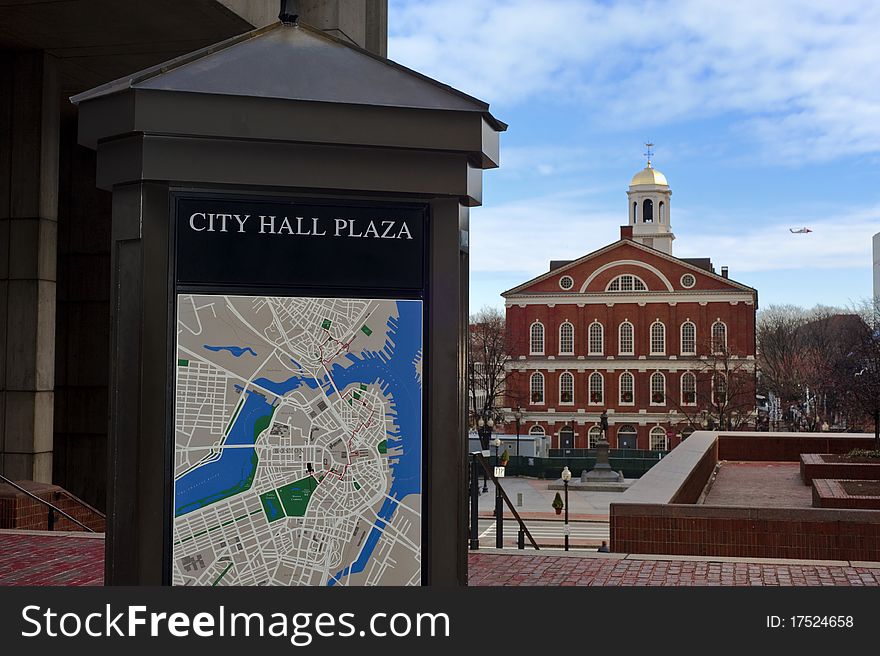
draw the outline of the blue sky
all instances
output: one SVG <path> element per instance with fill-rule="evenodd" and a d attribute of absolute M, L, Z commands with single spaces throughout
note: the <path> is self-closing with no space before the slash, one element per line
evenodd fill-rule
<path fill-rule="evenodd" d="M 654 141 L 654 166 L 665 174 L 673 192 L 671 210 L 675 256 L 711 258 L 717 269 L 727 264 L 732 278 L 758 289 L 760 306 L 785 303 L 847 306 L 871 295 L 871 235 L 880 230 L 880 3 L 870 0 L 776 0 L 772 2 L 704 0 L 617 2 L 591 0 L 389 0 L 389 57 L 490 103 L 493 114 L 511 126 L 502 136 L 502 166 L 484 173 L 484 206 L 471 212 L 471 311 L 486 305 L 504 307 L 499 293 L 547 270 L 549 259 L 573 259 L 615 240 L 626 217 L 626 190 L 631 176 L 644 166 L 644 141 Z M 791 235 L 789 227 L 811 226 L 811 235 Z"/>

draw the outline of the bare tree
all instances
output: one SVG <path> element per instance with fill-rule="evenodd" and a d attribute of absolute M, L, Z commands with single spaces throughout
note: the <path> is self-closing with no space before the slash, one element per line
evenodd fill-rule
<path fill-rule="evenodd" d="M 470 420 L 473 425 L 478 417 L 487 415 L 496 418 L 500 417 L 500 409 L 510 373 L 505 366 L 512 357 L 505 328 L 505 318 L 500 310 L 486 306 L 470 318 L 467 367 L 468 385 L 468 400 Z"/>
<path fill-rule="evenodd" d="M 759 314 L 757 331 L 758 391 L 775 399 L 781 411 L 782 419 L 790 430 L 819 430 L 821 426 L 836 424 L 846 413 L 841 378 L 848 354 L 858 340 L 861 322 L 853 313 L 834 308 L 818 306 L 808 311 L 794 305 L 771 306 Z"/>
<path fill-rule="evenodd" d="M 848 402 L 868 423 L 872 423 L 875 437 L 875 449 L 880 450 L 880 303 L 876 300 L 863 303 L 861 309 L 862 327 L 860 338 L 855 346 L 847 355 L 847 365 L 840 379 L 845 387 Z"/>
<path fill-rule="evenodd" d="M 681 395 L 670 395 L 671 404 L 685 419 L 683 423 L 697 430 L 704 427 L 721 430 L 737 430 L 747 425 L 754 418 L 755 404 L 755 370 L 754 361 L 731 354 L 725 344 L 715 343 L 710 339 L 698 352 L 707 354 L 694 361 L 690 371 L 695 375 L 695 385 L 692 391 L 682 390 Z"/>

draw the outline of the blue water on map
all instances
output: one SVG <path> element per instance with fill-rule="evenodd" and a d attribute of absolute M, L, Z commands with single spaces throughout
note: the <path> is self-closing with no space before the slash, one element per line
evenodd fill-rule
<path fill-rule="evenodd" d="M 257 459 L 254 449 L 248 448 L 223 449 L 218 458 L 189 471 L 175 482 L 175 516 L 180 516 L 220 500 L 245 489 L 245 485 L 251 480 L 256 469 Z M 253 445 L 255 440 L 254 434 L 256 422 L 261 418 L 271 415 L 273 407 L 262 394 L 247 389 L 244 403 L 223 445 Z"/>
<path fill-rule="evenodd" d="M 394 407 L 390 414 L 400 431 L 387 431 L 389 452 L 397 446 L 403 447 L 390 466 L 392 473 L 392 486 L 370 533 L 364 542 L 356 561 L 330 578 L 329 585 L 334 585 L 342 577 L 363 571 L 370 559 L 388 522 L 393 518 L 399 503 L 408 494 L 421 494 L 422 393 L 414 364 L 422 350 L 422 314 L 420 301 L 397 301 L 398 317 L 388 319 L 388 340 L 381 351 L 347 355 L 348 366 L 334 365 L 330 373 L 337 388 L 341 390 L 353 384 L 379 384 L 384 393 L 394 401 Z M 179 516 L 218 501 L 244 489 L 244 485 L 253 478 L 258 461 L 252 448 L 223 449 L 218 458 L 186 473 L 175 483 L 175 515 Z M 273 406 L 262 393 L 246 390 L 247 397 L 223 445 L 253 445 L 255 440 L 254 430 L 257 419 L 271 414 Z M 281 396 L 303 385 L 313 389 L 323 388 L 329 397 L 335 392 L 327 377 L 317 379 L 299 374 L 280 382 L 262 378 L 254 380 L 255 384 L 277 396 Z M 238 357 L 251 348 L 204 346 L 212 350 L 239 349 Z"/>
<path fill-rule="evenodd" d="M 217 352 L 226 350 L 230 352 L 236 359 L 248 351 L 252 356 L 256 356 L 257 354 L 251 347 L 227 346 L 214 346 L 205 344 L 202 348 L 212 351 Z"/>
<path fill-rule="evenodd" d="M 391 464 L 393 481 L 388 496 L 378 512 L 378 517 L 357 558 L 351 565 L 331 576 L 328 585 L 335 585 L 341 578 L 364 570 L 387 524 L 396 512 L 399 501 L 408 495 L 421 493 L 422 392 L 413 363 L 421 355 L 422 343 L 422 324 L 421 303 L 417 301 L 397 301 L 399 319 L 390 318 L 388 322 L 389 338 L 381 352 L 367 352 L 360 358 L 352 354 L 346 356 L 353 363 L 345 368 L 335 364 L 330 373 L 340 391 L 352 383 L 379 383 L 384 392 L 393 399 L 396 422 L 401 432 L 388 432 L 389 451 L 406 435 L 406 440 L 396 463 Z"/>

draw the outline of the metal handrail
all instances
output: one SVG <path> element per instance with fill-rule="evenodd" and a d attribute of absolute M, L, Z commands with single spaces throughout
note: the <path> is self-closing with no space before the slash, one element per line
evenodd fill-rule
<path fill-rule="evenodd" d="M 37 496 L 11 480 L 0 474 L 0 481 L 4 482 L 9 485 L 24 493 L 31 498 L 49 507 L 51 513 L 52 511 L 57 512 L 61 515 L 87 531 L 94 533 L 97 532 L 92 529 L 70 515 L 64 511 L 45 500 Z M 52 516 L 50 513 L 50 519 Z"/>
<path fill-rule="evenodd" d="M 477 457 L 485 473 L 493 482 L 501 494 L 509 509 L 519 525 L 520 533 L 527 537 L 535 550 L 540 550 L 540 548 L 517 511 L 498 480 L 489 466 L 484 456 L 480 453 Z M 521 545 L 519 548 L 523 548 Z"/>

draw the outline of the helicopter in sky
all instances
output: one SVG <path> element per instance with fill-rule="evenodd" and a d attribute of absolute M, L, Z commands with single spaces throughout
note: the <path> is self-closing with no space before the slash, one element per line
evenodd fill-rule
<path fill-rule="evenodd" d="M 792 234 L 805 234 L 813 232 L 813 230 L 807 227 L 803 227 L 799 228 L 791 228 L 789 229 Z"/>

